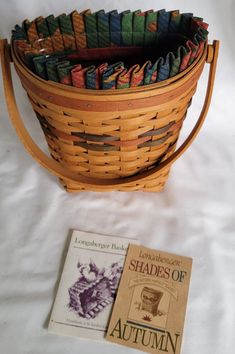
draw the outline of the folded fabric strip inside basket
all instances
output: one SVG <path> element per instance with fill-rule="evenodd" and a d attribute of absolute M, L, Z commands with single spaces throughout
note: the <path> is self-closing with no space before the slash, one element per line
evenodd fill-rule
<path fill-rule="evenodd" d="M 184 70 L 202 53 L 208 34 L 208 26 L 202 18 L 194 17 L 192 13 L 180 14 L 179 10 L 171 11 L 162 10 L 158 11 L 149 10 L 145 12 L 128 10 L 118 14 L 117 9 L 107 13 L 103 10 L 93 13 L 89 9 L 80 13 L 73 11 L 70 15 L 62 14 L 56 17 L 52 15 L 45 18 L 39 17 L 33 21 L 25 20 L 21 26 L 16 25 L 12 33 L 12 38 L 15 48 L 28 68 L 44 80 L 50 80 L 67 85 L 72 85 L 79 88 L 96 89 L 119 89 L 146 85 L 165 80 Z"/>

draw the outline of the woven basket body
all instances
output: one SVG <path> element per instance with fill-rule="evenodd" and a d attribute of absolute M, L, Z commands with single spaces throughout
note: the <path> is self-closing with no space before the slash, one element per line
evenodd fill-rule
<path fill-rule="evenodd" d="M 174 153 L 181 128 L 208 55 L 207 45 L 204 52 L 188 69 L 172 78 L 163 82 L 135 88 L 109 91 L 80 89 L 42 80 L 30 72 L 24 65 L 12 47 L 11 52 L 15 68 L 25 89 L 45 135 L 51 155 L 61 170 L 66 171 L 74 178 L 63 178 L 63 174 L 57 173 L 66 190 L 71 192 L 85 190 L 108 191 L 112 190 L 135 191 L 139 190 L 150 191 L 160 191 L 164 186 L 169 174 L 171 163 L 164 164 Z M 158 165 L 162 167 L 158 171 Z"/>

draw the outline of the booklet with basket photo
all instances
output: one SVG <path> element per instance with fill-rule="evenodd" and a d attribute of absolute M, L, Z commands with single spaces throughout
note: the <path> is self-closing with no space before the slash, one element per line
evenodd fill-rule
<path fill-rule="evenodd" d="M 78 231 L 74 231 L 72 235 L 63 270 L 48 326 L 49 331 L 60 335 L 64 335 L 84 337 L 95 339 L 103 339 L 107 330 L 108 322 L 122 271 L 127 249 L 130 242 L 137 242 L 137 240 L 125 238 L 108 236 Z"/>
<path fill-rule="evenodd" d="M 151 353 L 162 354 L 166 352 L 169 354 L 179 354 L 181 346 L 186 307 L 191 273 L 192 259 L 187 257 L 180 256 L 151 249 L 141 246 L 131 244 L 128 249 L 121 280 L 119 286 L 108 329 L 106 339 L 113 342 Z"/>

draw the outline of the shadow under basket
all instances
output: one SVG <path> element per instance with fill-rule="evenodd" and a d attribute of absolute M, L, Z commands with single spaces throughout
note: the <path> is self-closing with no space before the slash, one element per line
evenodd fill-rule
<path fill-rule="evenodd" d="M 214 81 L 219 45 L 219 41 L 214 41 L 212 45 L 206 44 L 203 53 L 185 70 L 179 74 L 169 79 L 155 84 L 120 90 L 98 90 L 80 89 L 43 80 L 32 73 L 24 64 L 12 45 L 8 45 L 7 40 L 1 40 L 1 57 L 5 95 L 10 117 L 15 128 L 22 142 L 31 155 L 43 166 L 59 178 L 66 190 L 70 192 L 76 192 L 85 190 L 96 191 L 110 191 L 114 190 L 127 191 L 161 191 L 166 183 L 171 166 L 190 145 L 198 133 L 205 119 L 210 104 Z M 12 82 L 10 64 L 13 60 L 17 72 L 24 87 L 45 135 L 52 158 L 46 155 L 34 142 L 27 131 L 21 119 L 15 100 Z M 204 104 L 199 119 L 184 143 L 176 151 L 176 145 L 183 122 L 185 118 L 203 68 L 206 62 L 210 64 L 207 90 Z"/>

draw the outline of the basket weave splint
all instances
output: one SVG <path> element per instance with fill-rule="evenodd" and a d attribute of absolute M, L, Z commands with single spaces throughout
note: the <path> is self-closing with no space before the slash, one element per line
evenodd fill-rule
<path fill-rule="evenodd" d="M 67 191 L 76 192 L 84 190 L 101 191 L 119 190 L 124 191 L 159 191 L 163 189 L 171 166 L 190 145 L 198 133 L 205 119 L 211 100 L 219 45 L 219 41 L 214 41 L 213 45 L 206 44 L 203 53 L 186 70 L 167 80 L 154 84 L 128 89 L 104 91 L 98 90 L 80 89 L 59 84 L 39 78 L 26 67 L 12 45 L 8 45 L 7 40 L 1 40 L 0 45 L 4 87 L 10 117 L 22 142 L 33 157 L 43 166 L 59 178 Z M 11 76 L 10 63 L 12 59 L 23 86 L 26 91 L 43 130 L 53 159 L 49 158 L 34 142 L 27 131 L 21 119 L 15 100 Z M 202 111 L 195 126 L 183 144 L 175 151 L 177 139 L 193 95 L 196 90 L 197 83 L 206 62 L 210 64 L 210 69 L 206 96 Z M 89 139 L 93 142 L 91 150 Z M 98 140 L 96 145 L 93 140 Z"/>

